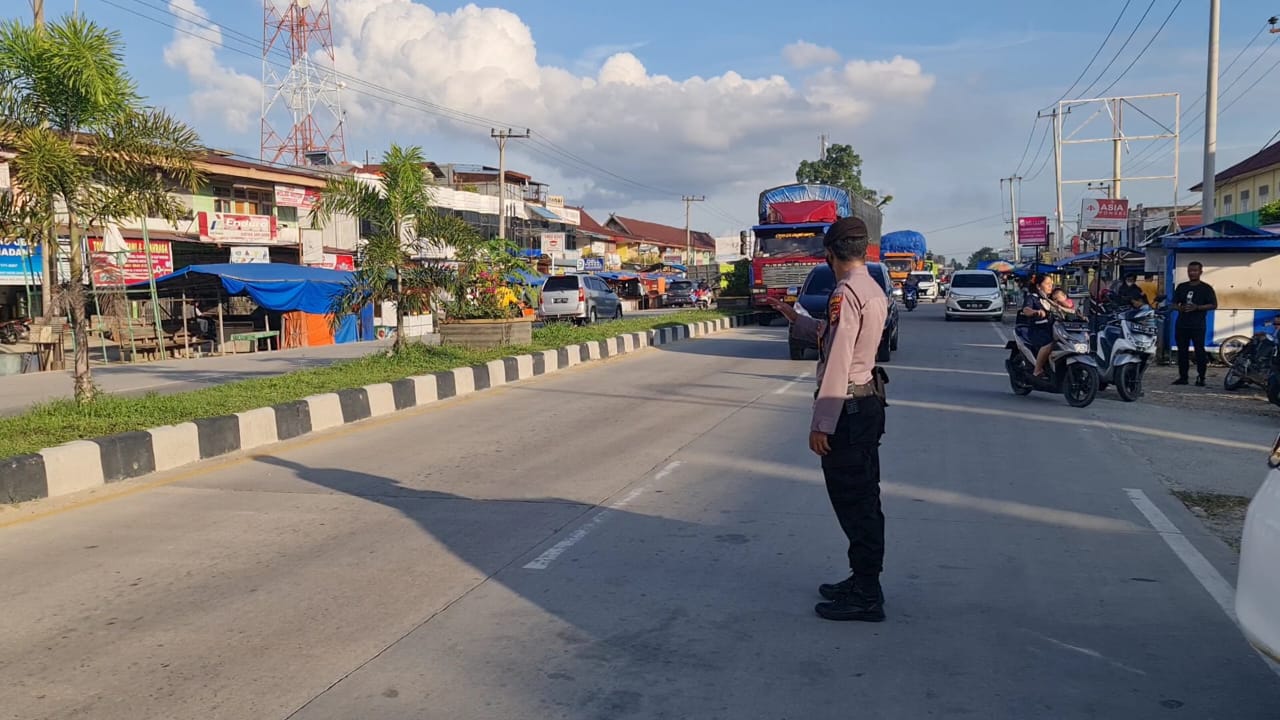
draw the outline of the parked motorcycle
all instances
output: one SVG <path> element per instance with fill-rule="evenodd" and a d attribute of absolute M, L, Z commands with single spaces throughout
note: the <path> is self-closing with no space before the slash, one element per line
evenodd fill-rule
<path fill-rule="evenodd" d="M 904 305 L 908 311 L 912 311 L 918 306 L 918 288 L 908 285 L 903 288 Z"/>
<path fill-rule="evenodd" d="M 17 319 L 0 324 L 0 343 L 7 344 L 15 344 L 28 339 L 30 334 L 29 323 L 31 321 L 24 319 Z"/>
<path fill-rule="evenodd" d="M 1268 390 L 1270 396 L 1271 377 L 1277 353 L 1277 338 L 1269 333 L 1258 333 L 1235 355 L 1224 377 L 1224 388 L 1229 391 L 1234 391 L 1251 384 Z"/>
<path fill-rule="evenodd" d="M 1159 330 L 1156 311 L 1149 307 L 1134 309 L 1113 309 L 1097 315 L 1095 356 L 1098 362 L 1100 390 L 1114 383 L 1120 398 L 1127 402 L 1134 402 L 1141 396 L 1143 376 L 1154 358 Z"/>
<path fill-rule="evenodd" d="M 1090 333 L 1087 323 L 1059 321 L 1053 324 L 1053 348 L 1044 378 L 1034 376 L 1036 356 L 1025 336 L 1026 327 L 1019 327 L 1015 333 L 1015 339 L 1006 344 L 1011 353 L 1005 364 L 1013 392 L 1018 395 L 1027 395 L 1034 391 L 1062 393 L 1070 406 L 1081 408 L 1091 405 L 1099 388 L 1099 374 L 1096 359 L 1091 352 Z"/>

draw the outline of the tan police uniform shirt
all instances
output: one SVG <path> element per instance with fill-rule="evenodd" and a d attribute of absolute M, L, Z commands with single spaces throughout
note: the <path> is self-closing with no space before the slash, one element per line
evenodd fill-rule
<path fill-rule="evenodd" d="M 883 288 L 870 274 L 865 265 L 859 265 L 838 280 L 829 300 L 827 321 L 820 321 L 804 316 L 798 317 L 791 331 L 800 336 L 817 336 L 820 352 L 817 374 L 818 388 L 810 429 L 815 432 L 834 433 L 848 395 L 848 386 L 866 384 L 872 381 L 876 355 L 882 337 L 888 313 L 888 302 Z"/>

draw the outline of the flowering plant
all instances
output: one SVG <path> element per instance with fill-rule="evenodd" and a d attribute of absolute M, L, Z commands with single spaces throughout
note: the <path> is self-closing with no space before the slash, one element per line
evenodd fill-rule
<path fill-rule="evenodd" d="M 512 288 L 511 278 L 520 270 L 527 270 L 526 263 L 516 256 L 514 245 L 502 238 L 486 239 L 474 235 L 455 246 L 457 268 L 451 301 L 446 305 L 447 318 L 456 320 L 473 319 L 502 319 L 518 317 L 522 314 L 517 294 Z"/>

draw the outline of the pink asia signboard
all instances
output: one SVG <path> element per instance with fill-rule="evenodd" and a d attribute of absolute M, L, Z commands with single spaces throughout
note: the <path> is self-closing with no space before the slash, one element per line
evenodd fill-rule
<path fill-rule="evenodd" d="M 1018 222 L 1018 241 L 1021 246 L 1046 246 L 1048 242 L 1048 218 L 1043 216 L 1034 216 L 1030 217 L 1019 217 Z"/>
<path fill-rule="evenodd" d="M 275 216 L 202 212 L 198 213 L 199 233 L 201 242 L 260 244 L 274 244 L 277 239 L 277 224 Z"/>

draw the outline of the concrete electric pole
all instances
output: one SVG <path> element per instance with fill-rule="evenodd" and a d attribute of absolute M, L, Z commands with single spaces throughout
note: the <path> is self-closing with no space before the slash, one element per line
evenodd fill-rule
<path fill-rule="evenodd" d="M 1122 159 L 1124 140 L 1122 119 L 1121 115 L 1124 102 L 1124 98 L 1117 98 L 1112 101 L 1113 139 L 1113 174 L 1109 197 L 1113 199 L 1122 198 L 1121 186 L 1122 180 Z"/>
<path fill-rule="evenodd" d="M 1019 176 L 1010 176 L 1012 177 L 1000 179 L 1002 185 L 1007 181 L 1009 185 L 1009 195 L 1011 211 L 1011 228 L 1012 256 L 1015 264 L 1020 263 L 1020 255 L 1019 220 L 1017 211 L 1015 183 L 1019 183 L 1023 179 Z"/>
<path fill-rule="evenodd" d="M 491 129 L 491 137 L 496 140 L 499 151 L 498 195 L 500 200 L 498 236 L 506 240 L 506 214 L 507 216 L 505 173 L 505 147 L 508 139 L 528 139 L 531 133 L 527 128 L 524 133 L 518 134 L 510 129 L 500 131 Z"/>
<path fill-rule="evenodd" d="M 686 246 L 686 254 L 685 256 L 686 264 L 690 266 L 694 265 L 692 253 L 690 214 L 691 203 L 705 201 L 705 196 L 687 196 L 682 196 L 682 200 L 685 204 L 685 224 Z"/>
<path fill-rule="evenodd" d="M 1209 223 L 1216 220 L 1215 185 L 1216 142 L 1218 111 L 1219 35 L 1220 0 L 1210 0 L 1210 12 L 1204 133 L 1204 161 L 1202 187 L 1202 222 Z"/>
<path fill-rule="evenodd" d="M 825 133 L 820 136 L 820 151 L 819 160 L 825 161 L 827 157 L 828 137 Z"/>

